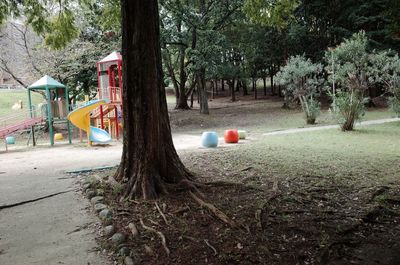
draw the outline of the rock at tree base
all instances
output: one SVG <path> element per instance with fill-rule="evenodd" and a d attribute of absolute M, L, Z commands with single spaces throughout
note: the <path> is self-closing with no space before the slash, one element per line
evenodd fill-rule
<path fill-rule="evenodd" d="M 86 196 L 90 199 L 96 196 L 96 191 L 90 189 L 86 191 Z"/>
<path fill-rule="evenodd" d="M 94 210 L 97 212 L 99 212 L 107 208 L 107 207 L 106 205 L 101 203 L 97 203 L 96 205 L 95 203 Z"/>
<path fill-rule="evenodd" d="M 124 242 L 125 240 L 125 235 L 124 235 L 120 233 L 116 233 L 111 237 L 111 241 L 116 245 L 118 245 Z"/>
<path fill-rule="evenodd" d="M 104 228 L 104 232 L 105 236 L 110 236 L 114 233 L 115 229 L 113 225 L 109 225 Z"/>
<path fill-rule="evenodd" d="M 134 263 L 132 259 L 133 258 L 128 257 L 125 257 L 124 263 L 126 264 L 124 265 L 134 265 Z"/>
<path fill-rule="evenodd" d="M 119 251 L 119 255 L 125 257 L 125 256 L 129 256 L 130 252 L 130 249 L 127 247 L 122 247 Z"/>
<path fill-rule="evenodd" d="M 106 220 L 111 218 L 112 216 L 112 212 L 108 209 L 105 209 L 101 210 L 99 214 L 99 218 L 102 220 Z"/>
<path fill-rule="evenodd" d="M 91 197 L 91 202 L 92 204 L 96 204 L 103 201 L 104 199 L 104 197 L 102 196 L 96 196 L 92 198 Z"/>

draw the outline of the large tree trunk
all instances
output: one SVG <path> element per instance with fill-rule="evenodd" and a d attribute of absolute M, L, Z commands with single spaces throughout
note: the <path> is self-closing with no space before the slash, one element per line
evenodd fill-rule
<path fill-rule="evenodd" d="M 182 45 L 180 48 L 180 63 L 179 90 L 179 97 L 177 102 L 176 109 L 190 109 L 187 103 L 188 97 L 186 91 L 186 85 L 187 77 L 185 69 L 185 49 Z"/>
<path fill-rule="evenodd" d="M 119 181 L 124 184 L 123 197 L 148 199 L 155 198 L 164 193 L 171 187 L 185 183 L 192 178 L 192 174 L 185 168 L 177 154 L 173 144 L 169 122 L 161 62 L 161 53 L 159 39 L 159 16 L 157 0 L 139 0 L 135 1 L 121 0 L 122 16 L 122 30 L 123 34 L 122 41 L 123 67 L 123 94 L 124 132 L 123 149 L 121 163 L 115 177 Z"/>
<path fill-rule="evenodd" d="M 232 81 L 230 81 L 229 85 L 231 96 L 231 101 L 234 102 L 236 101 L 235 88 L 235 79 L 232 79 Z"/>
<path fill-rule="evenodd" d="M 207 91 L 206 90 L 205 71 L 205 69 L 202 69 L 198 71 L 197 76 L 197 83 L 200 108 L 200 113 L 203 114 L 209 114 L 208 99 Z"/>
<path fill-rule="evenodd" d="M 271 66 L 270 69 L 270 79 L 271 93 L 273 97 L 276 93 L 275 94 L 274 79 L 274 73 L 273 66 Z"/>
<path fill-rule="evenodd" d="M 257 84 L 257 79 L 253 78 L 252 79 L 252 88 L 254 92 L 254 98 L 257 99 L 257 86 L 256 82 Z"/>
<path fill-rule="evenodd" d="M 264 96 L 268 95 L 267 94 L 267 89 L 266 82 L 266 78 L 264 75 L 263 78 L 262 77 L 263 81 Z"/>
<path fill-rule="evenodd" d="M 243 92 L 243 96 L 249 95 L 248 94 L 248 90 L 246 82 L 246 80 L 245 80 L 243 81 L 242 82 Z"/>

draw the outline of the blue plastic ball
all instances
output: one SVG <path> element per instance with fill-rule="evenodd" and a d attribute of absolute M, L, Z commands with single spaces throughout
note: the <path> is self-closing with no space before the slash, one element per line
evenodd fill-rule
<path fill-rule="evenodd" d="M 208 148 L 214 148 L 218 146 L 218 134 L 215 132 L 203 132 L 201 139 L 202 146 Z"/>
<path fill-rule="evenodd" d="M 15 144 L 15 137 L 11 136 L 7 136 L 9 137 L 6 137 L 6 143 L 9 144 Z"/>

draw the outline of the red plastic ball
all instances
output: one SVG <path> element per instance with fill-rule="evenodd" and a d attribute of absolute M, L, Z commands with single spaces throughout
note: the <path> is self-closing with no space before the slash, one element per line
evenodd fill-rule
<path fill-rule="evenodd" d="M 226 130 L 224 134 L 224 139 L 226 143 L 238 143 L 239 139 L 239 135 L 237 130 L 236 129 L 232 129 L 230 130 Z"/>

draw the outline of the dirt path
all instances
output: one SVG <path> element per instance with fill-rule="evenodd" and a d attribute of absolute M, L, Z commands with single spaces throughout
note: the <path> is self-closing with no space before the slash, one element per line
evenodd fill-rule
<path fill-rule="evenodd" d="M 297 128 L 275 131 L 262 134 L 265 136 L 277 135 L 288 134 L 306 132 L 317 131 L 329 129 L 338 129 L 341 127 L 338 125 L 326 125 L 324 126 L 318 126 L 303 128 Z M 376 120 L 364 121 L 354 124 L 357 126 L 362 126 L 375 125 L 382 124 L 390 122 L 395 122 L 400 121 L 400 118 L 389 118 L 387 119 L 382 119 Z"/>
<path fill-rule="evenodd" d="M 27 265 L 38 264 L 42 265 L 51 264 L 84 265 L 91 264 L 99 265 L 108 264 L 108 261 L 99 256 L 96 250 L 97 246 L 91 229 L 86 229 L 87 225 L 96 223 L 98 219 L 87 211 L 89 204 L 77 190 L 77 186 L 74 179 L 64 173 L 65 171 L 91 167 L 117 165 L 120 159 L 121 151 L 121 145 L 118 141 L 109 146 L 89 148 L 82 144 L 70 145 L 59 145 L 52 148 L 42 147 L 0 153 L 0 264 L 5 265 Z M 181 135 L 174 135 L 175 147 L 182 152 L 186 149 L 198 148 L 199 136 Z M 64 191 L 68 191 L 55 196 L 13 207 L 1 209 L 4 206 L 35 199 Z"/>

